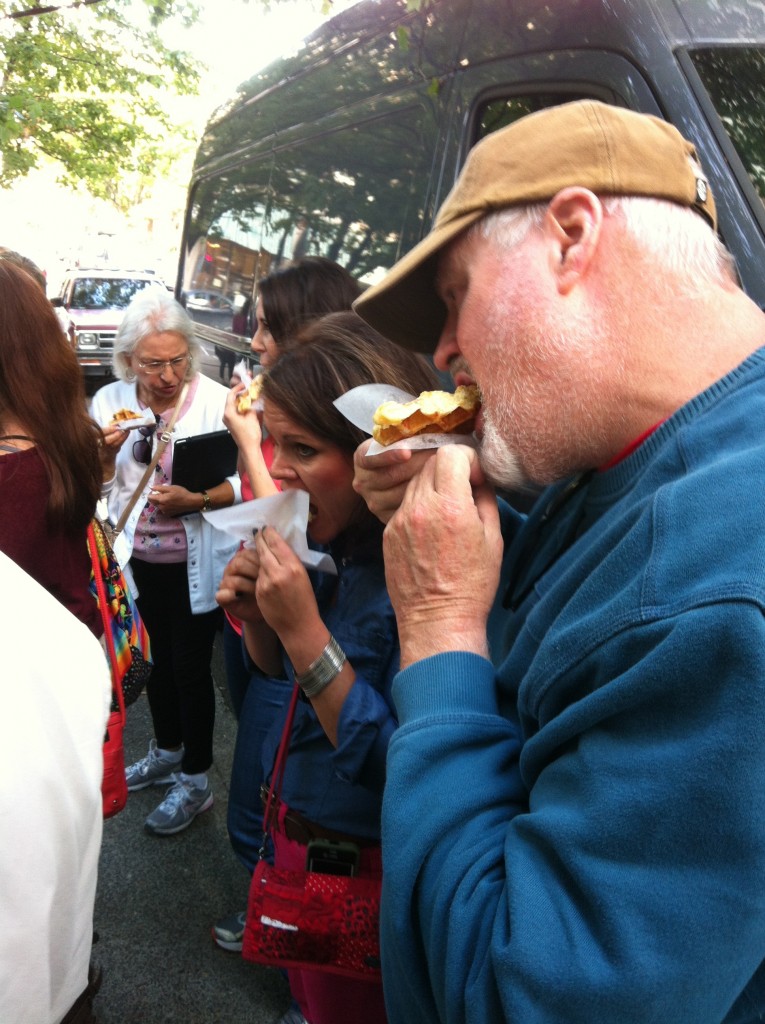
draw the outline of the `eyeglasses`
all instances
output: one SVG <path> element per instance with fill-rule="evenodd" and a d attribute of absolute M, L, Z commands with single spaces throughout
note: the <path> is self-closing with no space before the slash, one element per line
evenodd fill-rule
<path fill-rule="evenodd" d="M 146 375 L 156 375 L 162 373 L 165 367 L 170 367 L 176 373 L 182 372 L 191 357 L 188 353 L 166 361 L 153 361 L 143 362 L 138 359 L 138 366 Z"/>
<path fill-rule="evenodd" d="M 148 466 L 150 464 L 152 456 L 152 439 L 157 430 L 159 420 L 159 416 L 155 424 L 137 428 L 140 438 L 134 442 L 132 451 L 134 459 L 141 464 Z"/>

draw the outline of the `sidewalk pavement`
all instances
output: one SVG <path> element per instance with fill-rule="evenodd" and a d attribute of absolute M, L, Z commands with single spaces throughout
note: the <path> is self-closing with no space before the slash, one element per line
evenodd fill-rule
<path fill-rule="evenodd" d="M 161 800 L 166 788 L 155 786 L 130 794 L 125 811 L 105 822 L 94 925 L 99 937 L 93 949 L 93 958 L 103 969 L 103 985 L 94 1005 L 99 1024 L 275 1024 L 290 1004 L 287 983 L 278 971 L 248 963 L 240 955 L 219 950 L 212 941 L 210 930 L 214 920 L 245 907 L 249 876 L 230 848 L 226 827 L 227 796 L 236 724 L 227 699 L 221 639 L 218 633 L 213 662 L 216 691 L 215 763 L 209 772 L 215 800 L 213 807 L 199 816 L 187 830 L 170 837 L 154 837 L 143 831 L 143 820 Z M 128 710 L 125 744 L 127 764 L 144 755 L 153 734 L 147 699 L 144 694 Z"/>

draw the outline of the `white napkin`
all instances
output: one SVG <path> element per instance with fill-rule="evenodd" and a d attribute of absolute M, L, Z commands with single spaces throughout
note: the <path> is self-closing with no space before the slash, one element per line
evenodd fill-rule
<path fill-rule="evenodd" d="M 249 547 L 254 547 L 253 530 L 269 525 L 275 527 L 306 568 L 315 569 L 337 575 L 337 568 L 330 555 L 309 549 L 306 535 L 309 506 L 309 497 L 306 491 L 290 489 L 268 497 L 249 501 L 218 510 L 202 513 L 203 517 L 216 529 L 224 531 Z"/>
<path fill-rule="evenodd" d="M 402 403 L 408 402 L 417 397 L 393 386 L 382 384 L 371 384 L 356 387 L 335 399 L 333 403 L 343 416 L 360 429 L 371 435 L 375 410 L 384 402 L 391 401 Z M 458 443 L 476 447 L 476 441 L 472 434 L 425 433 L 384 446 L 373 440 L 367 451 L 368 457 L 386 451 L 400 448 L 421 449 L 435 448 L 450 444 Z"/>
<path fill-rule="evenodd" d="M 247 388 L 252 381 L 253 377 L 246 361 L 243 359 L 234 366 L 232 372 L 240 377 L 242 384 L 244 384 Z"/>

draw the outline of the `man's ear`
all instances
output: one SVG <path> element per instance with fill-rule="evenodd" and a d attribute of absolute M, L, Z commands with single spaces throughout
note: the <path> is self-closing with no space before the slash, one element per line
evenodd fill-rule
<path fill-rule="evenodd" d="M 597 196 L 587 189 L 578 186 L 565 188 L 556 194 L 549 203 L 545 216 L 544 227 L 550 246 L 551 270 L 555 276 L 559 293 L 566 296 L 587 273 L 593 261 L 601 235 L 603 216 L 603 207 Z"/>

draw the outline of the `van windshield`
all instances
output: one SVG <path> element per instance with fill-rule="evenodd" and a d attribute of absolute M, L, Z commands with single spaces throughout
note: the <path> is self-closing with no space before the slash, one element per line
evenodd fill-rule
<path fill-rule="evenodd" d="M 136 293 L 153 284 L 153 282 L 145 279 L 105 278 L 82 278 L 77 280 L 76 284 L 73 290 L 70 306 L 77 309 L 95 310 L 118 309 L 126 308 Z"/>
<path fill-rule="evenodd" d="M 689 55 L 761 199 L 765 200 L 765 49 L 753 47 L 717 47 L 692 50 Z"/>

